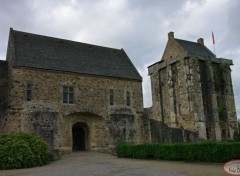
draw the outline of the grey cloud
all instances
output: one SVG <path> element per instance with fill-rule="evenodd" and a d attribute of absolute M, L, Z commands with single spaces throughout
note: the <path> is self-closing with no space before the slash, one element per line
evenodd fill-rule
<path fill-rule="evenodd" d="M 239 13 L 240 1 L 236 0 L 230 1 L 231 3 L 229 4 L 228 13 L 229 11 L 228 20 L 228 24 L 227 22 L 229 32 L 228 33 L 227 37 L 226 35 L 226 40 L 227 40 L 231 41 L 229 46 L 227 47 L 234 47 L 236 45 L 240 46 L 239 45 L 240 37 L 239 32 L 240 26 Z"/>
<path fill-rule="evenodd" d="M 25 30 L 31 28 L 31 24 L 33 20 L 32 16 L 32 12 L 30 8 L 27 4 L 26 2 L 28 1 L 24 0 L 14 1 L 5 0 L 1 0 L 0 3 L 0 19 L 1 23 L 0 34 L 0 59 L 3 60 L 5 59 L 7 43 L 8 38 L 8 34 L 10 27 L 15 27 L 20 30 Z"/>
<path fill-rule="evenodd" d="M 160 1 L 150 0 L 131 0 L 133 1 L 129 1 L 129 7 L 132 9 L 136 9 L 134 8 L 140 9 L 143 13 L 147 11 L 151 11 L 153 16 L 158 12 L 160 12 L 166 15 L 165 13 L 170 13 L 172 12 L 180 9 L 182 5 L 185 1 L 185 0 L 172 1 L 164 0 Z"/>

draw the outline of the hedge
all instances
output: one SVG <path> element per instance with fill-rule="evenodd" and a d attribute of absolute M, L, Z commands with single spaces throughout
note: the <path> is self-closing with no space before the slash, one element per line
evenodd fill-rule
<path fill-rule="evenodd" d="M 161 160 L 176 160 L 193 161 L 214 162 L 218 163 L 222 163 L 235 158 L 240 158 L 240 142 L 222 142 L 206 141 L 208 142 L 194 143 L 188 143 L 166 144 L 141 144 L 137 145 L 124 143 L 117 146 L 117 157 L 119 157 L 145 159 L 149 158 Z"/>
<path fill-rule="evenodd" d="M 12 169 L 23 168 L 39 166 L 46 164 L 51 160 L 50 156 L 48 154 L 48 149 L 47 145 L 41 138 L 36 136 L 32 134 L 20 133 L 12 133 L 8 134 L 4 133 L 0 133 L 0 168 L 1 170 L 6 169 Z"/>

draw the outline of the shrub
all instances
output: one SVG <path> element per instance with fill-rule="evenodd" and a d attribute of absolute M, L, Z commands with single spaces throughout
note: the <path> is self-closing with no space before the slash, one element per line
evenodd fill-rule
<path fill-rule="evenodd" d="M 120 157 L 138 158 L 140 159 L 149 158 L 169 160 L 176 160 L 193 161 L 216 162 L 222 163 L 240 156 L 240 142 L 226 142 L 206 141 L 208 142 L 194 143 L 188 143 L 166 144 L 142 144 L 138 145 L 128 144 L 121 144 L 117 146 L 117 156 Z"/>
<path fill-rule="evenodd" d="M 23 168 L 39 166 L 43 165 L 48 163 L 50 159 L 48 154 L 48 150 L 47 145 L 41 138 L 36 136 L 37 135 L 22 133 L 23 132 L 19 133 L 12 133 L 8 134 L 4 133 L 0 133 L 0 169 L 10 169 Z"/>

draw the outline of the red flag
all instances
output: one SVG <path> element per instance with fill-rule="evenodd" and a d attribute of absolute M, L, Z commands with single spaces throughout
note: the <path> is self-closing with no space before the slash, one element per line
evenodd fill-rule
<path fill-rule="evenodd" d="M 212 37 L 213 45 L 215 45 L 214 34 L 212 31 Z"/>

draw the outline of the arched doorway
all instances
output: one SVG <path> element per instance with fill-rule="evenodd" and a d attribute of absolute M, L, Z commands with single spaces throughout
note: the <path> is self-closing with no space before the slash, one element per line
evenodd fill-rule
<path fill-rule="evenodd" d="M 87 135 L 88 137 L 88 128 L 87 124 L 79 122 L 77 123 L 75 123 L 72 127 L 72 143 L 73 141 L 72 150 L 75 151 L 83 151 L 87 150 L 88 139 Z"/>

